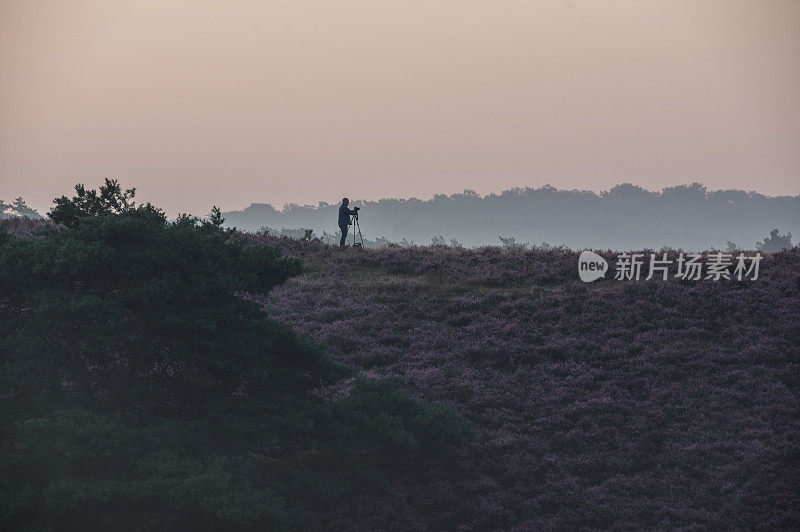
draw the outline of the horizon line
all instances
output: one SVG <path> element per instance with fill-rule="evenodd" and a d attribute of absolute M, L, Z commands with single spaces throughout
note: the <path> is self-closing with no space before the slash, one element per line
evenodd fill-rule
<path fill-rule="evenodd" d="M 495 196 L 499 197 L 508 192 L 552 191 L 560 193 L 589 193 L 602 197 L 615 189 L 626 185 L 656 195 L 662 195 L 666 189 L 689 188 L 698 185 L 705 189 L 705 194 L 724 192 L 742 192 L 752 196 L 756 195 L 771 199 L 786 198 L 800 198 L 800 194 L 788 194 L 768 195 L 752 189 L 726 188 L 710 189 L 705 185 L 697 181 L 663 187 L 659 189 L 651 189 L 626 181 L 617 184 L 608 189 L 559 188 L 550 184 L 546 184 L 539 187 L 523 186 L 517 186 L 484 194 L 478 193 L 474 189 L 466 188 L 459 192 L 443 193 L 435 193 L 429 196 L 422 198 L 416 196 L 400 197 L 382 197 L 378 199 L 356 198 L 350 199 L 351 203 L 359 202 L 368 203 L 377 203 L 390 200 L 397 201 L 411 201 L 430 202 L 440 197 L 451 198 L 472 193 L 481 200 Z M 292 207 L 315 208 L 320 208 L 324 206 L 334 206 L 338 204 L 321 200 L 314 203 L 302 203 L 286 202 L 280 207 L 268 202 L 251 202 L 248 206 L 226 210 L 222 213 L 242 212 L 254 206 L 269 206 L 277 212 L 282 212 Z"/>

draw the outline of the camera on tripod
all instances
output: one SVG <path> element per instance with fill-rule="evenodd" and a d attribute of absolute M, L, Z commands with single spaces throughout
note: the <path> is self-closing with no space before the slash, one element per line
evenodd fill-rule
<path fill-rule="evenodd" d="M 361 233 L 359 222 L 359 218 L 358 211 L 361 209 L 358 207 L 354 207 L 353 210 L 355 213 L 353 216 L 353 220 L 355 223 L 355 227 L 357 230 L 360 242 L 356 242 L 356 231 L 353 232 L 353 248 L 363 248 L 363 237 Z"/>

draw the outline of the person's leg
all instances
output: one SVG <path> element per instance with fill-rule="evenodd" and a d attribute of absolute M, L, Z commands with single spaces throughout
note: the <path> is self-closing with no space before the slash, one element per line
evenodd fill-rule
<path fill-rule="evenodd" d="M 341 231 L 342 235 L 340 241 L 340 247 L 345 247 L 346 239 L 348 231 L 348 226 L 340 226 Z"/>

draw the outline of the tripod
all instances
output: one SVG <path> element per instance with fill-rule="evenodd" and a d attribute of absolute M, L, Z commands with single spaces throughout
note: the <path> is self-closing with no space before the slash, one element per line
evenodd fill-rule
<path fill-rule="evenodd" d="M 352 217 L 354 224 L 354 229 L 357 229 L 358 235 L 360 241 L 356 243 L 356 230 L 353 231 L 353 248 L 363 248 L 363 237 L 360 229 L 358 213 L 356 212 Z"/>

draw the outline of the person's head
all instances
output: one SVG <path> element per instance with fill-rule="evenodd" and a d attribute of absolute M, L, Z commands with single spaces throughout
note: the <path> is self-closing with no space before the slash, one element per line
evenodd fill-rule
<path fill-rule="evenodd" d="M 345 197 L 345 198 L 342 199 L 342 204 L 346 206 L 349 204 L 349 199 Z"/>

